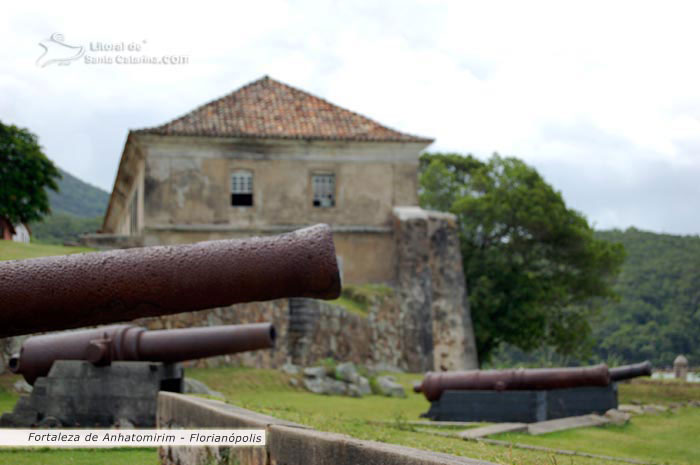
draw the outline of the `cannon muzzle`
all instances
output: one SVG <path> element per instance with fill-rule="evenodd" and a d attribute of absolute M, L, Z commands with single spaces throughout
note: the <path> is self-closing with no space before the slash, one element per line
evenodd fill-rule
<path fill-rule="evenodd" d="M 429 401 L 439 400 L 445 390 L 535 390 L 568 388 L 584 386 L 607 386 L 610 382 L 610 375 L 606 365 L 602 364 L 588 367 L 565 368 L 523 369 L 499 370 L 477 370 L 457 372 L 428 372 L 421 383 L 414 385 L 414 392 L 422 392 Z"/>
<path fill-rule="evenodd" d="M 143 328 L 129 325 L 116 325 L 93 329 L 50 334 L 30 337 L 22 345 L 20 353 L 11 358 L 9 367 L 12 372 L 23 375 L 29 384 L 33 384 L 36 378 L 47 375 L 54 361 L 59 360 L 86 360 L 96 365 L 107 365 L 114 361 L 148 361 L 170 363 L 274 347 L 276 335 L 274 326 L 268 323 L 220 326 L 150 331 Z"/>
<path fill-rule="evenodd" d="M 149 247 L 24 260 L 0 262 L 0 337 L 89 326 L 161 315 L 219 307 L 239 303 L 293 297 L 332 299 L 340 295 L 340 281 L 331 230 L 327 225 L 318 225 L 281 235 L 256 238 L 212 241 L 185 245 Z"/>
<path fill-rule="evenodd" d="M 646 361 L 640 363 L 621 366 L 609 369 L 612 382 L 613 381 L 620 381 L 642 376 L 652 376 L 652 365 L 650 361 Z"/>

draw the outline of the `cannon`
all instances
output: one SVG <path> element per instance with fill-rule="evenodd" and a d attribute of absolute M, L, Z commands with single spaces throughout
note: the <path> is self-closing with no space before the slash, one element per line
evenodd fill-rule
<path fill-rule="evenodd" d="M 0 417 L 0 426 L 22 427 L 41 426 L 111 426 L 126 421 L 136 426 L 155 427 L 158 391 L 184 392 L 185 382 L 182 361 L 268 348 L 273 348 L 276 335 L 274 327 L 268 323 L 253 324 L 205 327 L 150 331 L 132 325 L 114 325 L 100 328 L 29 337 L 24 343 L 19 354 L 11 359 L 10 368 L 13 372 L 22 374 L 34 388 L 29 396 L 20 398 L 13 411 Z"/>
<path fill-rule="evenodd" d="M 497 391 L 514 390 L 539 390 L 569 388 L 583 386 L 607 386 L 610 382 L 610 374 L 606 365 L 601 364 L 589 367 L 497 370 L 477 370 L 458 372 L 427 373 L 421 383 L 414 385 L 414 392 L 422 392 L 429 401 L 434 401 L 439 399 L 445 390 L 493 390 Z"/>
<path fill-rule="evenodd" d="M 650 361 L 644 361 L 644 362 L 616 367 L 609 370 L 611 379 L 614 382 L 626 380 L 636 377 L 645 376 L 651 376 L 652 372 L 652 365 Z"/>
<path fill-rule="evenodd" d="M 92 326 L 147 317 L 213 308 L 239 303 L 293 297 L 332 299 L 339 296 L 341 286 L 331 230 L 327 225 L 318 225 L 277 236 L 211 241 L 185 245 L 159 246 L 0 262 L 0 337 Z"/>
<path fill-rule="evenodd" d="M 647 362 L 610 369 L 603 364 L 588 367 L 531 369 L 494 370 L 433 373 L 427 373 L 421 383 L 414 384 L 414 391 L 423 393 L 431 403 L 430 410 L 422 415 L 433 420 L 456 421 L 520 422 L 527 423 L 587 414 L 594 412 L 602 414 L 612 408 L 617 408 L 617 381 L 651 374 L 651 364 Z"/>
<path fill-rule="evenodd" d="M 23 375 L 27 382 L 32 385 L 39 376 L 47 376 L 55 360 L 85 360 L 97 366 L 104 366 L 116 361 L 143 361 L 172 363 L 214 356 L 274 347 L 276 336 L 274 326 L 268 323 L 255 324 L 219 326 L 149 331 L 143 328 L 130 325 L 114 325 L 100 328 L 43 335 L 29 337 L 23 344 L 19 353 L 10 359 L 9 367 L 12 372 Z"/>

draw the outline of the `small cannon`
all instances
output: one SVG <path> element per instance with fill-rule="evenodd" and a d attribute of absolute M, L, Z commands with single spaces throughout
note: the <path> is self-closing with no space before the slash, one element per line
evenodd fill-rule
<path fill-rule="evenodd" d="M 144 361 L 170 363 L 274 347 L 276 334 L 273 326 L 268 323 L 220 326 L 150 331 L 143 328 L 129 325 L 114 325 L 100 328 L 35 336 L 28 338 L 21 347 L 21 352 L 10 359 L 9 367 L 12 372 L 23 375 L 29 384 L 33 384 L 38 377 L 47 376 L 55 360 L 81 360 L 88 361 L 97 366 L 105 366 L 114 361 Z"/>
<path fill-rule="evenodd" d="M 521 369 L 499 370 L 477 370 L 458 372 L 428 372 L 421 383 L 414 385 L 414 392 L 422 392 L 429 401 L 434 401 L 439 399 L 445 390 L 493 390 L 497 391 L 514 390 L 539 390 L 569 388 L 583 386 L 607 386 L 610 382 L 610 372 L 605 364 L 588 367 L 565 368 Z"/>
<path fill-rule="evenodd" d="M 455 421 L 519 422 L 528 423 L 587 414 L 594 412 L 602 414 L 612 408 L 617 408 L 617 381 L 651 374 L 651 364 L 647 362 L 610 369 L 604 364 L 586 367 L 566 368 L 493 370 L 478 370 L 458 372 L 427 373 L 421 383 L 414 384 L 414 391 L 423 393 L 431 403 L 430 410 L 422 415 L 433 420 Z"/>
<path fill-rule="evenodd" d="M 150 247 L 0 262 L 0 337 L 91 326 L 154 316 L 220 307 L 238 303 L 293 297 L 332 299 L 340 295 L 340 280 L 331 230 L 327 225 L 318 225 L 277 236 L 213 241 L 184 245 Z"/>
<path fill-rule="evenodd" d="M 205 327 L 149 331 L 143 328 L 127 325 L 114 325 L 100 328 L 29 337 L 22 346 L 20 354 L 11 359 L 10 368 L 13 372 L 22 374 L 34 388 L 29 396 L 21 397 L 12 412 L 0 416 L 0 427 L 111 426 L 126 421 L 138 427 L 154 427 L 155 423 L 158 391 L 184 392 L 186 385 L 181 361 L 274 347 L 275 328 L 269 323 L 254 324 Z"/>

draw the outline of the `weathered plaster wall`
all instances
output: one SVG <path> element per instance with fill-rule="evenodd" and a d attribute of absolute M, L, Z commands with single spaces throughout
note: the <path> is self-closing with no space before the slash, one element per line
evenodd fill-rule
<path fill-rule="evenodd" d="M 146 156 L 145 184 L 146 194 L 145 213 L 146 228 L 172 224 L 229 224 L 242 229 L 255 229 L 263 226 L 305 224 L 321 222 L 337 225 L 385 226 L 390 223 L 391 209 L 396 204 L 416 204 L 418 155 L 420 148 L 414 144 L 325 142 L 258 142 L 226 143 L 187 139 L 176 143 L 171 139 L 148 138 L 141 142 Z M 230 202 L 230 175 L 239 168 L 253 172 L 254 205 L 250 207 L 231 207 Z M 329 208 L 313 208 L 311 178 L 313 173 L 334 173 L 336 181 L 336 206 Z"/>
<path fill-rule="evenodd" d="M 344 283 L 377 283 L 393 281 L 395 276 L 395 243 L 391 229 L 387 227 L 373 231 L 354 230 L 348 231 L 336 230 L 333 235 L 337 255 L 340 259 L 342 271 L 342 278 Z M 293 230 L 296 227 L 288 227 L 250 231 L 240 231 L 227 227 L 212 230 L 193 226 L 189 229 L 164 227 L 157 229 L 147 229 L 143 231 L 141 244 L 148 246 L 153 245 L 160 245 L 183 244 L 204 241 L 248 237 L 255 235 L 277 234 Z M 87 245 L 104 247 L 105 241 L 99 242 L 100 235 L 93 236 L 86 236 L 83 241 Z M 120 239 L 124 243 L 131 243 L 123 238 Z M 121 238 L 114 238 L 114 242 Z"/>

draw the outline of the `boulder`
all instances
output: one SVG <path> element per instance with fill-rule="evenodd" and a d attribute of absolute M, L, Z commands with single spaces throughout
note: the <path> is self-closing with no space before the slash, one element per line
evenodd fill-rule
<path fill-rule="evenodd" d="M 344 382 L 329 378 L 326 378 L 326 394 L 333 395 L 345 395 L 348 391 L 348 385 Z"/>
<path fill-rule="evenodd" d="M 615 409 L 610 409 L 606 411 L 604 416 L 613 424 L 618 425 L 623 425 L 629 422 L 630 418 L 631 418 L 631 414 Z"/>
<path fill-rule="evenodd" d="M 335 369 L 335 375 L 336 379 L 350 383 L 356 383 L 359 375 L 355 366 L 352 362 L 346 362 L 337 365 Z"/>
<path fill-rule="evenodd" d="M 303 370 L 304 376 L 308 378 L 322 378 L 326 376 L 326 371 L 325 367 L 319 366 L 315 366 L 317 367 L 308 367 Z"/>
<path fill-rule="evenodd" d="M 324 377 L 308 377 L 303 380 L 303 384 L 306 389 L 311 392 L 318 394 L 326 394 L 326 383 Z"/>
<path fill-rule="evenodd" d="M 357 387 L 357 388 L 359 392 L 360 396 L 371 395 L 372 393 L 371 387 L 369 382 L 367 378 L 360 376 L 358 376 L 357 382 L 353 385 Z"/>
<path fill-rule="evenodd" d="M 397 383 L 394 377 L 390 376 L 382 376 L 377 379 L 377 385 L 382 395 L 390 397 L 407 397 L 403 386 Z"/>
<path fill-rule="evenodd" d="M 348 384 L 347 387 L 347 395 L 351 397 L 355 397 L 357 398 L 362 397 L 362 395 L 360 391 L 359 386 L 355 384 Z"/>
<path fill-rule="evenodd" d="M 299 374 L 299 367 L 291 363 L 285 363 L 281 368 L 282 371 L 287 374 L 293 376 L 295 376 Z"/>
<path fill-rule="evenodd" d="M 189 378 L 185 378 L 183 388 L 184 393 L 197 394 L 202 394 L 223 399 L 224 395 L 220 392 L 212 390 L 202 382 L 195 379 Z"/>
<path fill-rule="evenodd" d="M 14 390 L 22 394 L 28 394 L 32 392 L 33 388 L 30 384 L 29 384 L 23 379 L 19 379 L 21 380 L 16 381 L 13 385 Z"/>
<path fill-rule="evenodd" d="M 122 417 L 118 419 L 117 420 L 112 427 L 112 429 L 135 429 L 135 425 L 128 419 Z"/>

